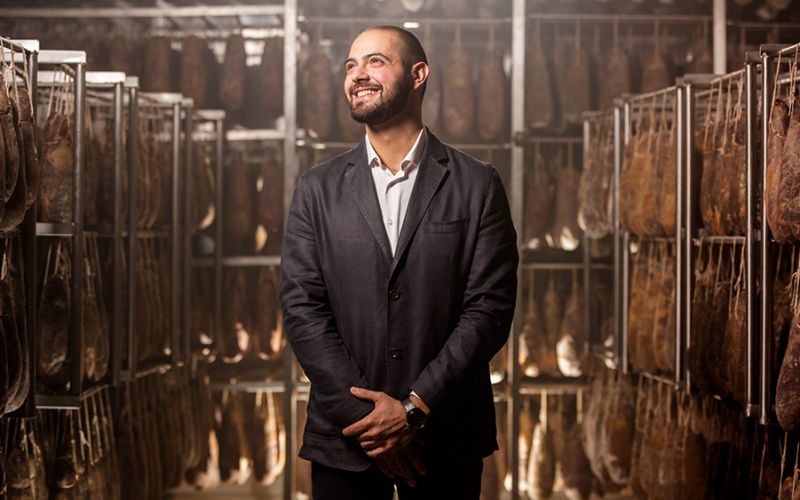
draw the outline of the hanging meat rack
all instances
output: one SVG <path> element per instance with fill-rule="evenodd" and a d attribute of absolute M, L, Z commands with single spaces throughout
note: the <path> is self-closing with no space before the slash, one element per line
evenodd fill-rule
<path fill-rule="evenodd" d="M 759 192 L 763 201 L 768 199 L 768 171 L 771 147 L 774 140 L 770 113 L 775 98 L 780 97 L 777 93 L 782 87 L 794 88 L 800 78 L 796 72 L 797 55 L 800 50 L 800 44 L 789 45 L 762 44 L 758 52 L 748 53 L 746 61 L 747 86 L 748 120 L 748 168 L 753 170 L 753 177 L 759 180 Z M 777 387 L 777 365 L 781 361 L 776 358 L 772 317 L 774 293 L 772 285 L 775 277 L 776 264 L 780 258 L 781 246 L 794 251 L 796 242 L 780 244 L 770 226 L 770 214 L 767 203 L 761 203 L 758 212 L 761 224 L 752 226 L 752 239 L 755 250 L 759 251 L 760 268 L 758 272 L 761 294 L 759 302 L 761 314 L 758 323 L 761 337 L 752 341 L 757 344 L 756 358 L 752 363 L 753 378 L 752 407 L 759 412 L 760 422 L 765 425 L 776 422 L 775 408 Z M 761 114 L 757 117 L 755 112 L 760 103 Z M 760 151 L 757 146 L 760 141 Z"/>
<path fill-rule="evenodd" d="M 72 198 L 72 209 L 73 219 L 71 223 L 39 223 L 35 207 L 33 211 L 36 228 L 37 243 L 41 237 L 69 237 L 72 245 L 72 261 L 82 263 L 84 258 L 83 186 L 81 181 L 84 167 L 85 94 L 86 88 L 86 53 L 79 51 L 43 51 L 39 52 L 38 65 L 44 67 L 56 67 L 68 76 L 74 87 L 73 132 L 74 142 L 72 151 L 74 170 Z M 65 394 L 57 395 L 36 394 L 36 408 L 75 409 L 79 407 L 83 383 L 80 363 L 74 361 L 80 358 L 83 348 L 81 300 L 71 300 L 68 357 L 73 360 L 69 367 L 69 389 Z M 72 298 L 80 297 L 83 289 L 83 265 L 76 265 L 73 270 L 69 284 Z M 37 319 L 38 301 L 38 286 L 34 272 L 27 275 L 29 287 L 37 291 L 34 300 L 29 307 L 33 310 L 33 317 Z M 37 74 L 37 87 L 53 87 L 56 83 L 53 78 L 40 80 Z M 32 346 L 36 345 L 36 327 L 30 326 Z M 38 253 L 38 244 L 33 250 L 34 262 Z M 37 357 L 34 353 L 34 367 Z M 31 325 L 36 325 L 36 319 Z"/>
<path fill-rule="evenodd" d="M 35 82 L 38 69 L 39 45 L 36 40 L 17 41 L 0 37 L 2 44 L 0 50 L 5 58 L 11 59 L 13 66 L 28 89 L 31 99 L 31 110 L 33 123 L 36 123 L 37 86 Z M 23 335 L 27 338 L 28 346 L 29 388 L 23 405 L 12 415 L 22 417 L 29 417 L 35 413 L 35 357 L 33 350 L 35 336 L 34 327 L 36 316 L 35 308 L 29 306 L 26 310 L 25 324 L 27 328 Z M 35 203 L 25 215 L 23 222 L 19 227 L 20 242 L 23 255 L 34 255 L 36 244 L 36 220 Z M 35 259 L 25 259 L 23 264 L 24 284 L 24 299 L 27 304 L 35 304 L 37 295 L 35 283 L 36 267 Z"/>

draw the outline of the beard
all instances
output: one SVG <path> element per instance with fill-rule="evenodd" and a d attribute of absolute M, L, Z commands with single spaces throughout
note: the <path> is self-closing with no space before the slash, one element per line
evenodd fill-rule
<path fill-rule="evenodd" d="M 352 100 L 350 104 L 351 117 L 358 122 L 372 126 L 380 125 L 388 121 L 396 116 L 405 108 L 410 96 L 413 83 L 412 77 L 410 74 L 403 78 L 392 88 L 384 88 L 385 93 L 381 94 L 375 102 L 367 104 L 365 103 L 354 106 Z"/>

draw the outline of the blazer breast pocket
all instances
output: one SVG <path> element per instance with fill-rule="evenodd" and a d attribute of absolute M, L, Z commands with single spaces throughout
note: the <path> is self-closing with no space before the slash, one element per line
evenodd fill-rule
<path fill-rule="evenodd" d="M 425 232 L 432 233 L 456 233 L 461 232 L 466 224 L 467 219 L 457 219 L 459 220 L 443 221 L 436 221 L 430 220 L 426 221 L 424 228 Z"/>

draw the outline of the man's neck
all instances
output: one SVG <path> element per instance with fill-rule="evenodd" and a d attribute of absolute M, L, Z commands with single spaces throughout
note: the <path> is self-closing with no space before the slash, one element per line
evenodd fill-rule
<path fill-rule="evenodd" d="M 370 143 L 384 165 L 394 173 L 399 171 L 403 159 L 414 144 L 423 126 L 421 120 L 408 120 L 403 122 L 390 125 L 392 126 L 374 128 L 369 126 L 366 127 L 367 133 Z"/>

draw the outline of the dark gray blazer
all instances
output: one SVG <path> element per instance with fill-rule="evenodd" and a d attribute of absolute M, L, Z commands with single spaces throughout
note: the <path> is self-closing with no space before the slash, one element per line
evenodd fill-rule
<path fill-rule="evenodd" d="M 350 386 L 366 387 L 402 400 L 413 389 L 433 411 L 424 433 L 423 456 L 473 458 L 486 456 L 497 449 L 494 407 L 488 363 L 507 340 L 515 307 L 518 257 L 515 233 L 505 192 L 495 168 L 444 144 L 430 133 L 393 259 L 383 222 L 364 143 L 306 172 L 299 178 L 290 207 L 283 246 L 280 294 L 287 339 L 312 384 L 300 457 L 329 466 L 359 472 L 372 463 L 354 438 L 343 438 L 341 430 L 371 412 L 373 404 L 356 398 L 349 393 Z"/>

